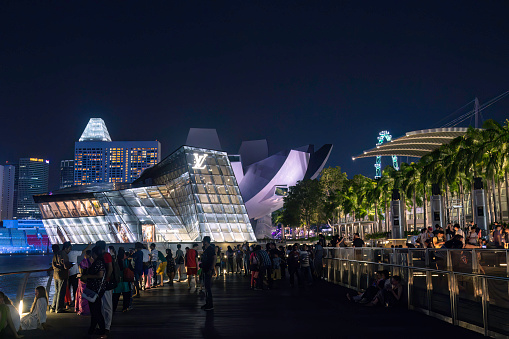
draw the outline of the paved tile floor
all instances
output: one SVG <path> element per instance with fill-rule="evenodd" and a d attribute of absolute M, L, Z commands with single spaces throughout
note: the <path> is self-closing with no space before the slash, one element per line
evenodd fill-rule
<path fill-rule="evenodd" d="M 309 288 L 290 288 L 287 282 L 281 282 L 279 287 L 271 290 L 257 291 L 249 289 L 249 280 L 239 275 L 229 275 L 214 282 L 213 287 L 215 310 L 211 312 L 202 311 L 200 307 L 204 302 L 197 293 L 189 293 L 186 283 L 177 283 L 171 288 L 167 286 L 146 291 L 140 299 L 135 299 L 134 310 L 126 313 L 116 312 L 114 315 L 110 338 L 257 338 L 318 338 L 432 338 L 482 338 L 479 334 L 460 328 L 422 314 L 404 309 L 370 308 L 348 302 L 345 297 L 345 288 L 322 281 Z M 52 327 L 46 331 L 39 330 L 22 332 L 26 338 L 85 338 L 90 319 L 76 314 L 53 314 L 48 314 L 48 324 Z"/>

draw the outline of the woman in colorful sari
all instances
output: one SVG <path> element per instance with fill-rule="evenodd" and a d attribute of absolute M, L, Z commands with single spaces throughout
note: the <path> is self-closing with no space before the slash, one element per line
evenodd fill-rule
<path fill-rule="evenodd" d="M 79 280 L 77 293 L 75 299 L 75 310 L 78 315 L 90 315 L 89 305 L 87 300 L 82 297 L 83 292 L 86 287 L 86 283 L 80 280 Z M 91 266 L 92 262 L 91 254 L 91 250 L 87 250 L 85 254 L 84 259 L 79 263 L 79 269 L 81 274 L 86 274 L 88 268 Z"/>

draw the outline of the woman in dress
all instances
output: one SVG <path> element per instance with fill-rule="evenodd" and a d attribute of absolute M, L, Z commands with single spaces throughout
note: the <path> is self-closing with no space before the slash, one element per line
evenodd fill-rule
<path fill-rule="evenodd" d="M 166 259 L 167 261 L 166 272 L 169 278 L 169 285 L 172 286 L 173 286 L 173 281 L 176 272 L 175 261 L 173 257 L 171 249 L 166 249 Z"/>
<path fill-rule="evenodd" d="M 46 329 L 46 312 L 48 308 L 48 298 L 46 290 L 43 286 L 38 286 L 35 290 L 35 298 L 30 310 L 30 313 L 24 316 L 21 320 L 21 326 L 22 330 L 32 330 L 40 328 Z"/>
<path fill-rule="evenodd" d="M 129 308 L 131 301 L 131 292 L 130 283 L 124 281 L 124 270 L 129 270 L 129 261 L 126 256 L 125 251 L 121 246 L 118 251 L 118 255 L 116 259 L 118 263 L 120 271 L 120 281 L 117 285 L 113 291 L 113 311 L 116 311 L 119 302 L 120 294 L 122 294 L 123 298 L 123 305 L 122 312 L 127 312 Z"/>
<path fill-rule="evenodd" d="M 101 311 L 101 299 L 105 291 L 105 283 L 104 278 L 106 267 L 103 259 L 102 248 L 97 246 L 92 249 L 92 254 L 93 262 L 86 274 L 80 275 L 80 279 L 86 282 L 86 287 L 98 294 L 95 302 L 89 302 L 89 307 L 91 315 L 91 322 L 88 333 L 91 336 L 95 334 L 104 335 L 105 333 L 105 321 Z M 99 326 L 99 331 L 95 332 L 97 326 Z"/>
<path fill-rule="evenodd" d="M 80 280 L 79 279 L 78 286 L 75 301 L 75 310 L 78 315 L 90 315 L 89 305 L 87 300 L 82 297 L 83 292 L 86 287 L 86 283 Z M 91 250 L 87 250 L 85 254 L 84 259 L 80 262 L 79 266 L 79 270 L 82 275 L 86 273 L 88 269 L 91 265 L 93 260 L 91 257 Z"/>

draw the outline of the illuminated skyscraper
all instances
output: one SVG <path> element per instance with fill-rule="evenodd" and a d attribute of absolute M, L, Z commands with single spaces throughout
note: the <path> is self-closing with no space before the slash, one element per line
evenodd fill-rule
<path fill-rule="evenodd" d="M 38 207 L 33 200 L 33 195 L 43 194 L 48 192 L 49 160 L 34 158 L 21 158 L 19 161 L 19 166 L 17 214 L 17 219 L 40 219 L 41 215 Z"/>
<path fill-rule="evenodd" d="M 12 219 L 14 214 L 14 198 L 15 166 L 0 166 L 0 220 L 5 220 Z"/>
<path fill-rule="evenodd" d="M 67 188 L 73 186 L 74 182 L 74 160 L 63 160 L 61 161 L 60 170 L 60 189 Z"/>
<path fill-rule="evenodd" d="M 153 166 L 160 161 L 160 143 L 157 141 L 112 141 L 105 124 L 103 120 L 99 118 L 91 118 L 79 140 L 75 145 L 74 172 L 74 185 L 88 185 L 96 183 L 130 183 L 137 179 L 146 168 Z"/>

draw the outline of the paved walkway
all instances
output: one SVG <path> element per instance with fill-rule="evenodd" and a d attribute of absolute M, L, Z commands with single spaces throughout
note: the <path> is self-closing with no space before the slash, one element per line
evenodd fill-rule
<path fill-rule="evenodd" d="M 319 282 L 311 288 L 290 288 L 286 282 L 281 283 L 280 288 L 266 291 L 254 291 L 249 289 L 249 280 L 239 275 L 234 275 L 214 281 L 213 288 L 215 310 L 211 312 L 202 311 L 200 307 L 204 302 L 197 294 L 188 292 L 186 283 L 176 283 L 174 288 L 166 287 L 146 291 L 141 299 L 135 299 L 135 309 L 127 313 L 115 312 L 110 338 L 235 338 L 300 338 L 304 337 L 341 338 L 436 338 L 455 337 L 465 339 L 483 337 L 478 334 L 419 313 L 402 309 L 370 308 L 348 302 L 345 297 L 346 289 L 326 282 Z M 21 332 L 27 338 L 85 338 L 90 318 L 71 314 L 58 314 L 50 313 L 47 318 L 51 329 L 47 331 L 38 330 Z"/>

